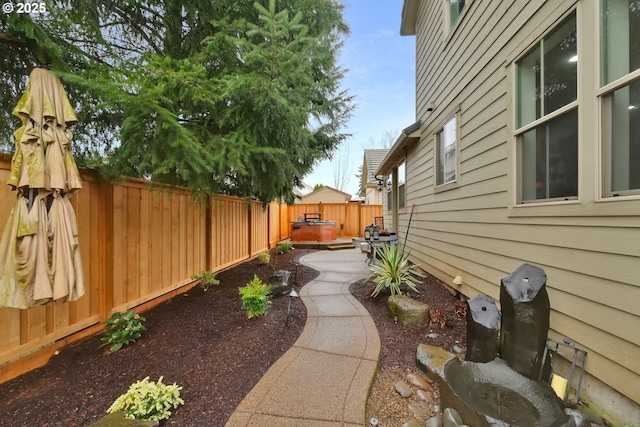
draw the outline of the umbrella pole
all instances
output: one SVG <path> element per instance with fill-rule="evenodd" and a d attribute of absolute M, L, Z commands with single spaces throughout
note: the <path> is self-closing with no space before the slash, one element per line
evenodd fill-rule
<path fill-rule="evenodd" d="M 402 250 L 403 254 L 406 246 L 406 243 L 408 238 L 409 230 L 411 225 L 412 217 L 414 212 L 415 206 L 413 203 L 408 224 L 405 236 L 405 238 Z"/>

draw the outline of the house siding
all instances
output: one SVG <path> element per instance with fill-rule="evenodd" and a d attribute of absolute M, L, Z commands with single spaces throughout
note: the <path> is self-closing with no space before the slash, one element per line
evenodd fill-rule
<path fill-rule="evenodd" d="M 469 1 L 463 14 L 450 33 L 445 34 L 442 2 L 419 2 L 416 26 L 416 118 L 421 121 L 421 141 L 407 151 L 407 210 L 398 214 L 398 235 L 404 240 L 412 204 L 415 208 L 407 244 L 414 262 L 448 284 L 458 274 L 464 279 L 460 291 L 470 298 L 482 292 L 498 299 L 500 280 L 525 262 L 541 266 L 548 275 L 547 285 L 551 304 L 551 337 L 571 337 L 577 346 L 588 351 L 587 371 L 636 403 L 640 403 L 640 218 L 640 197 L 616 201 L 598 200 L 597 110 L 595 93 L 586 93 L 583 86 L 579 86 L 580 142 L 580 192 L 578 201 L 532 206 L 518 206 L 515 202 L 513 138 L 512 63 L 572 10 L 577 9 L 578 27 L 597 25 L 596 1 L 530 2 L 482 1 Z M 456 187 L 445 192 L 436 188 L 434 174 L 435 134 L 457 110 L 459 121 L 459 161 Z M 597 54 L 584 54 L 589 45 L 597 47 L 595 36 L 590 41 L 579 28 L 579 55 L 597 65 Z M 592 79 L 588 71 L 579 73 L 579 79 Z M 385 222 L 391 223 L 391 217 L 385 205 Z M 436 105 L 432 112 L 426 111 L 429 104 Z"/>

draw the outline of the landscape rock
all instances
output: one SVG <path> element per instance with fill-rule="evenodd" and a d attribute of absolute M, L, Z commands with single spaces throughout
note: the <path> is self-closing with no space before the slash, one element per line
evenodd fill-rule
<path fill-rule="evenodd" d="M 415 392 L 416 397 L 426 402 L 431 402 L 434 398 L 431 392 L 425 390 L 419 389 Z"/>
<path fill-rule="evenodd" d="M 410 373 L 406 375 L 406 379 L 408 383 L 413 385 L 418 388 L 423 390 L 430 391 L 432 387 L 431 386 L 425 378 L 419 375 L 412 373 Z"/>
<path fill-rule="evenodd" d="M 410 397 L 413 393 L 413 392 L 409 384 L 404 381 L 397 381 L 394 386 L 396 390 L 402 397 L 406 398 Z"/>
<path fill-rule="evenodd" d="M 565 408 L 565 413 L 571 417 L 572 417 L 576 427 L 591 427 L 591 422 L 589 418 L 585 414 L 578 410 L 569 408 Z"/>
<path fill-rule="evenodd" d="M 454 345 L 453 347 L 453 351 L 457 354 L 460 354 L 465 353 L 466 350 L 458 345 Z"/>
<path fill-rule="evenodd" d="M 401 427 L 422 427 L 421 423 L 417 420 L 418 419 L 413 418 L 411 420 L 401 425 Z"/>
<path fill-rule="evenodd" d="M 428 419 L 425 424 L 425 427 L 442 427 L 443 425 L 442 417 L 440 416 L 435 416 Z"/>
<path fill-rule="evenodd" d="M 388 298 L 388 307 L 391 317 L 397 318 L 400 323 L 406 326 L 422 327 L 426 328 L 429 324 L 429 305 L 423 303 L 402 295 L 393 295 Z"/>
<path fill-rule="evenodd" d="M 454 409 L 450 408 L 446 408 L 443 413 L 443 427 L 461 427 L 465 426 L 461 417 L 458 412 Z"/>
<path fill-rule="evenodd" d="M 271 288 L 271 292 L 273 296 L 284 295 L 288 293 L 291 290 L 292 286 L 289 282 L 291 274 L 291 271 L 282 270 L 278 270 L 271 276 L 267 280 L 266 284 Z"/>
<path fill-rule="evenodd" d="M 417 403 L 410 403 L 408 406 L 409 411 L 413 414 L 416 418 L 421 419 L 425 417 L 433 415 L 431 411 L 424 402 L 419 402 Z"/>

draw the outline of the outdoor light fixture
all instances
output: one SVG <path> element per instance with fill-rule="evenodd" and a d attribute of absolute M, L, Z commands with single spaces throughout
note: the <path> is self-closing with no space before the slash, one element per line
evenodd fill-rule
<path fill-rule="evenodd" d="M 300 296 L 299 295 L 295 290 L 293 287 L 290 292 L 286 295 L 290 297 L 289 300 L 287 313 L 285 323 L 285 327 L 288 326 L 289 318 L 290 314 L 291 302 L 293 298 L 297 298 Z"/>
<path fill-rule="evenodd" d="M 377 188 L 379 192 L 382 192 L 384 188 L 384 182 L 382 178 L 376 178 L 378 182 L 377 183 Z"/>

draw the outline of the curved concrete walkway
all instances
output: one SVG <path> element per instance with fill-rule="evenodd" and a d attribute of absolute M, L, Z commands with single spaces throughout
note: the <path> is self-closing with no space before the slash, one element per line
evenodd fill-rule
<path fill-rule="evenodd" d="M 380 340 L 375 324 L 365 308 L 349 292 L 350 284 L 369 275 L 365 262 L 366 256 L 357 250 L 320 251 L 305 255 L 300 262 L 319 271 L 320 275 L 301 289 L 300 295 L 307 309 L 307 320 L 301 336 L 294 344 L 270 369 L 240 404 L 227 423 L 227 427 L 270 427 L 311 426 L 318 427 L 365 426 L 367 396 L 378 364 L 380 349 Z"/>

